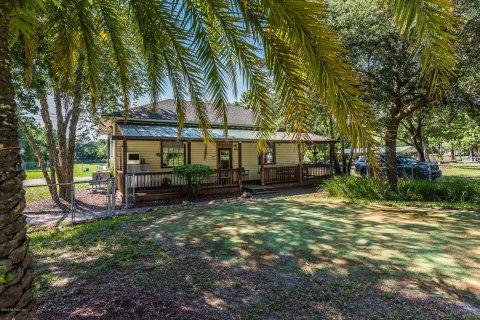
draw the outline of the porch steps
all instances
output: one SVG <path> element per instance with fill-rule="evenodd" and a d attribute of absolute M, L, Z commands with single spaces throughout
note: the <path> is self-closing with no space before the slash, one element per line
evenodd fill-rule
<path fill-rule="evenodd" d="M 258 195 L 259 194 L 266 194 L 275 193 L 277 192 L 274 188 L 270 186 L 254 185 L 243 185 L 243 190 L 250 192 L 250 193 Z"/>

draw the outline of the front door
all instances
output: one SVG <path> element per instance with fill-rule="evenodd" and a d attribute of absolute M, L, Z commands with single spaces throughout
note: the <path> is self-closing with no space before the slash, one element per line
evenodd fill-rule
<path fill-rule="evenodd" d="M 232 169 L 232 153 L 231 149 L 230 149 L 224 148 L 226 149 L 218 149 L 218 165 L 219 169 Z"/>

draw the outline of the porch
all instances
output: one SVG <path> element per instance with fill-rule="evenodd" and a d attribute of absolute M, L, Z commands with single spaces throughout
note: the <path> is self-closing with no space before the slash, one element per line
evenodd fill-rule
<path fill-rule="evenodd" d="M 128 194 L 134 194 L 134 201 L 143 201 L 158 200 L 184 196 L 183 192 L 186 182 L 184 178 L 169 172 L 147 172 L 129 173 L 125 174 L 122 170 L 116 170 L 116 182 L 119 194 L 123 198 L 126 193 L 126 188 L 128 188 Z M 264 181 L 263 185 L 273 186 L 302 185 L 306 185 L 320 182 L 323 179 L 331 177 L 330 165 L 322 164 L 309 164 L 301 166 L 300 164 L 295 166 L 284 166 L 264 168 Z M 200 194 L 223 193 L 231 193 L 241 191 L 246 183 L 262 185 L 261 180 L 253 180 L 249 179 L 249 172 L 243 168 L 235 168 L 233 169 L 216 169 L 212 175 L 202 180 Z"/>

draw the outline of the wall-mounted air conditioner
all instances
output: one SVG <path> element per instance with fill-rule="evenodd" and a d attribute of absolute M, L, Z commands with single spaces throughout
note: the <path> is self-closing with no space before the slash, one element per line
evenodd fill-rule
<path fill-rule="evenodd" d="M 140 153 L 132 152 L 127 152 L 127 164 L 140 164 L 141 162 L 140 157 Z"/>

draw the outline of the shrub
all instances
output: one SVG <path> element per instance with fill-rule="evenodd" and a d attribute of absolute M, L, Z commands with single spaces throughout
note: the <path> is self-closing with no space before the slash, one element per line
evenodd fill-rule
<path fill-rule="evenodd" d="M 407 200 L 435 201 L 450 202 L 480 203 L 480 185 L 471 181 L 459 179 L 450 179 L 439 181 L 417 180 L 400 180 L 398 186 L 398 193 L 401 198 Z"/>
<path fill-rule="evenodd" d="M 397 193 L 393 192 L 387 181 L 380 180 L 364 177 L 356 177 L 340 176 L 325 182 L 323 189 L 329 196 L 355 199 L 376 200 L 408 200 L 450 202 L 480 203 L 480 185 L 472 181 L 457 179 L 447 179 L 439 181 L 417 180 L 405 180 L 401 179 L 398 184 L 398 189 Z"/>
<path fill-rule="evenodd" d="M 355 198 L 371 200 L 390 200 L 396 197 L 395 195 L 386 181 L 382 181 L 370 178 L 364 177 L 338 176 L 330 180 L 326 181 L 323 186 L 323 190 L 328 193 L 329 196 L 347 198 Z"/>
<path fill-rule="evenodd" d="M 199 192 L 201 188 L 201 180 L 213 174 L 215 170 L 207 165 L 199 164 L 189 164 L 173 168 L 173 174 L 180 176 L 184 178 L 186 182 L 185 187 L 185 192 L 192 196 L 196 196 Z"/>

